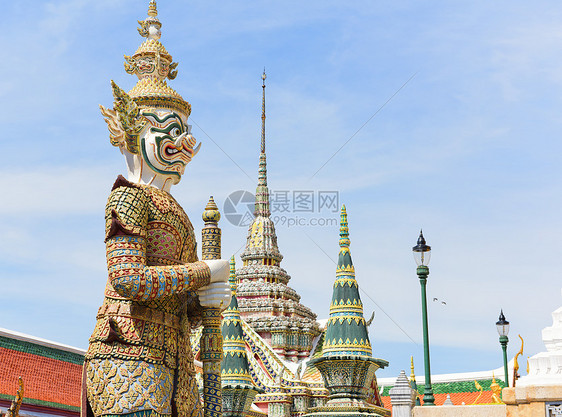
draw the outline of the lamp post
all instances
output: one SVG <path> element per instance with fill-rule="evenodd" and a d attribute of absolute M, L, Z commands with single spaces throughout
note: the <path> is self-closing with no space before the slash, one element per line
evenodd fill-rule
<path fill-rule="evenodd" d="M 417 274 L 420 281 L 421 288 L 422 308 L 423 333 L 424 341 L 424 354 L 425 376 L 425 381 L 423 401 L 423 406 L 434 406 L 435 399 L 434 399 L 431 381 L 429 345 L 428 319 L 427 310 L 426 284 L 429 273 L 428 262 L 429 264 L 431 247 L 426 244 L 422 231 L 420 231 L 420 235 L 417 242 L 417 245 L 413 247 L 413 252 L 417 267 Z"/>
<path fill-rule="evenodd" d="M 496 323 L 497 329 L 499 336 L 499 341 L 503 351 L 503 357 L 505 377 L 505 386 L 509 387 L 508 367 L 507 356 L 507 350 L 509 327 L 509 322 L 506 320 L 502 309 L 500 313 L 499 319 Z"/>

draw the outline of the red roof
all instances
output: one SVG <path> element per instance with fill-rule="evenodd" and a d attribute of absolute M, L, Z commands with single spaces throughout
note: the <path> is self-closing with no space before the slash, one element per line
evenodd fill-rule
<path fill-rule="evenodd" d="M 444 403 L 447 397 L 448 393 L 454 405 L 462 405 L 464 401 L 464 405 L 471 405 L 475 403 L 478 404 L 489 404 L 493 403 L 492 397 L 493 391 L 483 391 L 481 396 L 479 398 L 480 392 L 477 391 L 473 392 L 456 392 L 442 393 L 434 394 L 435 401 L 435 405 L 440 406 Z M 381 397 L 385 408 L 390 409 L 392 408 L 390 396 L 386 395 Z"/>
<path fill-rule="evenodd" d="M 80 398 L 82 365 L 31 353 L 0 347 L 0 396 L 3 398 L 15 396 L 18 386 L 18 377 L 22 376 L 24 384 L 24 404 L 28 403 L 50 407 L 68 409 L 80 406 Z"/>

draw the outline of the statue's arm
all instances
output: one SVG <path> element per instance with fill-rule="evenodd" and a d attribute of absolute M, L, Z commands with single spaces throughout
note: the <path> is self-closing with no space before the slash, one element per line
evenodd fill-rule
<path fill-rule="evenodd" d="M 150 300 L 164 297 L 189 290 L 195 290 L 210 283 L 210 268 L 203 262 L 197 262 L 179 265 L 167 266 L 146 266 L 146 258 L 145 239 L 138 236 L 116 236 L 109 239 L 106 244 L 109 279 L 114 290 L 123 297 L 136 300 Z"/>
<path fill-rule="evenodd" d="M 131 187 L 120 187 L 111 192 L 106 210 L 106 249 L 109 279 L 114 290 L 123 297 L 135 300 L 151 300 L 190 290 L 196 290 L 210 283 L 210 270 L 205 262 L 196 262 L 170 266 L 147 266 L 146 257 L 146 233 L 148 218 L 148 206 L 147 197 L 142 190 Z"/>

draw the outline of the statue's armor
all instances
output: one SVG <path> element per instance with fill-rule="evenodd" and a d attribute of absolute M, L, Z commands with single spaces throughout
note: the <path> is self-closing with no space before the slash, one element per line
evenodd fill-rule
<path fill-rule="evenodd" d="M 85 365 L 89 405 L 96 416 L 147 412 L 163 415 L 202 416 L 190 342 L 190 324 L 186 309 L 186 300 L 190 292 L 209 283 L 210 273 L 205 263 L 197 261 L 195 237 L 192 224 L 183 210 L 170 194 L 153 187 L 131 183 L 119 176 L 109 197 L 106 209 L 106 246 L 109 277 L 105 291 L 105 299 L 97 314 L 97 321 L 86 356 Z"/>

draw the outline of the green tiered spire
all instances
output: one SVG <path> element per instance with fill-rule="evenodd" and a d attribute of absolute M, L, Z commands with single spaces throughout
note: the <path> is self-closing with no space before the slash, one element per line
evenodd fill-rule
<path fill-rule="evenodd" d="M 340 235 L 340 248 L 332 299 L 323 348 L 323 356 L 357 355 L 362 356 L 372 356 L 372 350 L 368 335 L 366 323 L 363 314 L 363 306 L 360 298 L 358 285 L 355 276 L 355 272 L 349 248 L 350 243 L 346 209 L 344 204 L 341 210 Z"/>
<path fill-rule="evenodd" d="M 229 282 L 231 287 L 232 295 L 230 304 L 227 309 L 223 311 L 223 318 L 221 331 L 223 336 L 223 345 L 224 357 L 221 364 L 221 376 L 222 386 L 243 386 L 254 387 L 249 371 L 248 360 L 246 354 L 246 349 L 236 295 L 235 261 L 233 256 L 230 260 L 230 271 Z"/>
<path fill-rule="evenodd" d="M 376 389 L 375 373 L 377 369 L 387 367 L 388 361 L 372 358 L 372 350 L 367 331 L 367 326 L 363 316 L 363 308 L 349 248 L 350 243 L 346 209 L 342 205 L 340 229 L 340 248 L 329 318 L 325 332 L 322 355 L 309 361 L 309 366 L 315 366 L 321 374 L 329 394 L 327 404 L 311 408 L 304 417 L 334 417 L 338 416 L 355 417 L 378 417 L 390 415 L 389 411 L 367 401 L 373 385 Z"/>
<path fill-rule="evenodd" d="M 222 417 L 245 417 L 250 409 L 256 394 L 264 391 L 254 386 L 250 373 L 240 314 L 238 308 L 236 293 L 237 282 L 236 281 L 234 255 L 230 260 L 230 270 L 229 281 L 232 293 L 230 305 L 223 313 L 222 331 L 224 356 L 221 365 L 222 405 Z"/>

